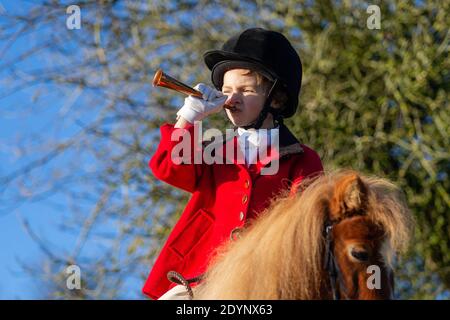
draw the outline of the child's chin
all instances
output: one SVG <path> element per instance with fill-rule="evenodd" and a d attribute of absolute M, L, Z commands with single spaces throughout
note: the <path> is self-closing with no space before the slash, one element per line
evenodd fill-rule
<path fill-rule="evenodd" d="M 237 127 L 245 126 L 247 124 L 245 123 L 244 122 L 234 118 L 232 116 L 228 115 L 228 118 L 233 125 Z"/>

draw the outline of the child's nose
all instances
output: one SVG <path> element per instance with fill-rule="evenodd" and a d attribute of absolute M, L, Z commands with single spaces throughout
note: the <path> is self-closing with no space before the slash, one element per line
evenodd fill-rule
<path fill-rule="evenodd" d="M 240 103 L 240 95 L 234 92 L 232 93 L 228 93 L 228 98 L 226 102 L 227 105 L 231 105 L 233 106 Z"/>

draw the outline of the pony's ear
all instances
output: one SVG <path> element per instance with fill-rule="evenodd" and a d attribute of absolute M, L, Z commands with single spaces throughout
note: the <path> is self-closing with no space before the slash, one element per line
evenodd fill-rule
<path fill-rule="evenodd" d="M 345 176 L 336 183 L 333 196 L 330 203 L 331 219 L 337 219 L 364 209 L 367 199 L 367 187 L 357 174 L 350 174 Z"/>
<path fill-rule="evenodd" d="M 364 205 L 366 201 L 367 195 L 367 189 L 360 177 L 356 175 L 353 180 L 348 183 L 344 196 L 344 202 L 347 210 L 361 210 Z"/>

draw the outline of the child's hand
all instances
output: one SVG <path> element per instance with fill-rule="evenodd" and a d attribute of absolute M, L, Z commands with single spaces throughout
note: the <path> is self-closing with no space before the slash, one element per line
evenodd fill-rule
<path fill-rule="evenodd" d="M 190 96 L 186 98 L 183 106 L 177 113 L 177 115 L 182 117 L 191 123 L 194 123 L 194 121 L 199 121 L 210 115 L 221 111 L 224 104 L 228 97 L 221 92 L 213 88 L 202 83 L 198 83 L 194 88 L 201 92 L 203 95 L 203 99 L 198 98 Z"/>

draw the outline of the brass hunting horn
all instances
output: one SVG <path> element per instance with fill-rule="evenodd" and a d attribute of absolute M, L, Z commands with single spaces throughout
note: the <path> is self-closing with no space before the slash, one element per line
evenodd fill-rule
<path fill-rule="evenodd" d="M 153 86 L 158 86 L 167 88 L 189 95 L 197 97 L 202 98 L 202 93 L 179 81 L 173 78 L 166 74 L 160 69 L 158 69 L 153 79 Z"/>
<path fill-rule="evenodd" d="M 189 95 L 197 97 L 201 99 L 203 94 L 199 91 L 183 83 L 178 80 L 171 77 L 165 73 L 160 69 L 158 69 L 154 76 L 153 81 L 153 86 L 158 86 L 163 87 L 183 93 Z M 229 105 L 224 105 L 224 108 L 233 109 L 233 107 Z"/>

